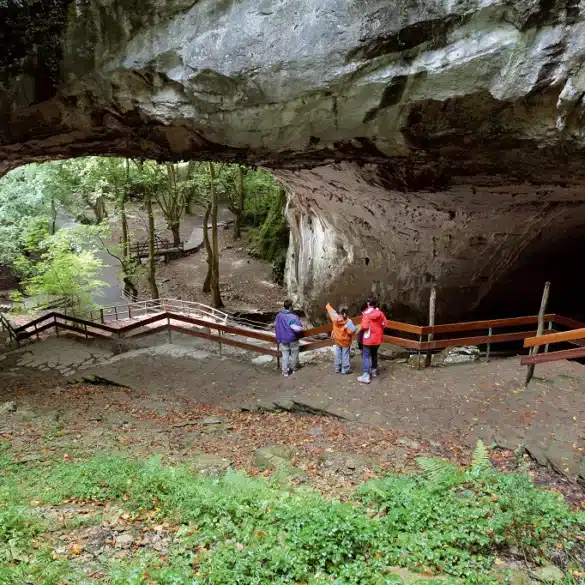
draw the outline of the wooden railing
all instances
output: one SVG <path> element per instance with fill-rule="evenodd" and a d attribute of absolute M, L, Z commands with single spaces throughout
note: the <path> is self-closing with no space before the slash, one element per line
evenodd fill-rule
<path fill-rule="evenodd" d="M 0 329 L 5 330 L 8 334 L 10 342 L 14 342 L 19 345 L 18 337 L 14 329 L 11 324 L 2 312 L 0 312 Z"/>
<path fill-rule="evenodd" d="M 146 336 L 163 331 L 180 333 L 208 340 L 219 344 L 232 346 L 245 350 L 278 358 L 282 356 L 273 333 L 229 325 L 213 314 L 204 316 L 183 314 L 166 305 L 162 305 L 150 316 L 145 307 L 143 316 L 132 323 L 123 326 L 113 327 L 105 322 L 85 319 L 56 312 L 49 313 L 13 330 L 17 341 L 39 337 L 42 332 L 52 329 L 58 334 L 61 330 L 68 331 L 94 338 L 121 339 Z M 534 329 L 517 329 L 537 325 L 538 317 L 534 316 L 455 323 L 430 326 L 419 326 L 391 320 L 387 322 L 384 341 L 419 353 L 466 345 L 485 345 L 488 360 L 491 344 L 525 340 L 525 347 L 568 341 L 585 345 L 585 327 L 570 331 L 558 332 L 553 325 L 568 327 L 582 324 L 569 318 L 549 313 L 543 317 L 549 328 L 545 335 L 537 337 Z M 329 336 L 333 326 L 329 324 L 306 330 L 300 334 L 301 346 L 300 351 L 305 352 L 329 346 L 332 342 Z M 563 359 L 575 357 L 585 357 L 585 346 L 576 349 L 522 358 L 522 364 L 554 361 L 546 358 Z M 428 335 L 434 336 L 431 341 L 423 339 Z M 357 325 L 360 321 L 360 317 L 352 319 Z M 246 340 L 233 339 L 240 336 Z"/>
<path fill-rule="evenodd" d="M 572 325 L 579 325 L 579 328 L 574 329 L 562 332 L 553 332 L 545 335 L 530 337 L 524 340 L 524 347 L 529 348 L 539 348 L 544 346 L 544 353 L 535 353 L 521 358 L 521 365 L 532 365 L 568 359 L 582 358 L 585 357 L 585 325 L 571 319 L 565 318 L 561 318 L 561 322 L 567 326 Z M 558 343 L 569 343 L 579 346 L 575 348 L 560 350 L 549 352 L 549 345 Z"/>
<path fill-rule="evenodd" d="M 167 239 L 161 238 L 156 234 L 154 244 L 154 255 L 162 255 L 174 252 L 184 252 L 184 241 L 180 242 L 179 246 L 176 246 Z M 136 242 L 130 246 L 130 254 L 137 258 L 144 258 L 149 256 L 149 243 L 147 240 L 142 242 Z"/>

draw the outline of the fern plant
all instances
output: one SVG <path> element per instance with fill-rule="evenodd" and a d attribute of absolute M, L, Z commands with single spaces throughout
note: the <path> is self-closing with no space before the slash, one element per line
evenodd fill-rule
<path fill-rule="evenodd" d="M 472 456 L 472 463 L 470 467 L 466 468 L 462 468 L 443 459 L 428 457 L 420 457 L 416 459 L 417 463 L 421 468 L 430 484 L 430 487 L 434 489 L 447 489 L 466 482 L 467 480 L 475 479 L 483 474 L 491 468 L 488 451 L 483 441 L 479 440 L 477 443 Z"/>

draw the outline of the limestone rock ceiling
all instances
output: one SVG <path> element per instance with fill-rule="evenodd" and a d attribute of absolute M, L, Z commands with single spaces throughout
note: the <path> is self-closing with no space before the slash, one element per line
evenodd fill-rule
<path fill-rule="evenodd" d="M 436 281 L 451 301 L 441 309 L 445 318 L 473 312 L 501 282 L 536 250 L 563 241 L 562 234 L 584 232 L 583 181 L 585 67 L 585 0 L 127 0 L 6 0 L 0 8 L 0 173 L 28 161 L 88 154 L 117 154 L 165 159 L 202 158 L 247 162 L 274 168 L 291 188 L 289 215 L 294 230 L 287 279 L 307 308 L 316 315 L 326 297 L 357 304 L 363 290 L 376 286 L 398 314 L 421 315 L 431 279 Z"/>

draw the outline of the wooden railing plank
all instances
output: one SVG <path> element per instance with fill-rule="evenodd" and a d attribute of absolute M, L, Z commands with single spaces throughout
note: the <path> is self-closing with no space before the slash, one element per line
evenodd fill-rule
<path fill-rule="evenodd" d="M 281 352 L 275 349 L 234 340 L 228 337 L 221 337 L 217 335 L 213 335 L 190 329 L 188 329 L 174 325 L 170 325 L 169 327 L 171 331 L 205 339 L 219 343 L 236 347 L 246 350 L 276 357 L 281 357 Z"/>
<path fill-rule="evenodd" d="M 54 322 L 52 321 L 36 328 L 31 331 L 22 331 L 17 334 L 19 340 L 25 340 L 35 335 L 51 328 L 55 326 Z"/>
<path fill-rule="evenodd" d="M 585 337 L 585 328 L 572 330 L 546 335 L 535 336 L 525 339 L 524 343 L 524 347 L 533 347 L 547 344 L 563 342 L 567 342 L 575 340 L 584 339 Z"/>
<path fill-rule="evenodd" d="M 573 329 L 578 329 L 585 328 L 585 323 L 576 320 L 571 318 L 560 315 L 554 315 L 553 321 L 560 324 Z"/>
<path fill-rule="evenodd" d="M 581 347 L 572 349 L 538 354 L 530 356 L 525 356 L 521 358 L 521 365 L 527 365 L 551 362 L 562 360 L 580 358 L 585 357 L 585 348 Z"/>
<path fill-rule="evenodd" d="M 521 341 L 536 334 L 536 331 L 525 331 L 521 332 L 517 332 L 498 334 L 458 338 L 452 338 L 439 340 L 435 340 L 431 342 L 421 342 L 421 351 L 430 350 L 443 349 L 447 347 L 474 345 L 480 345 L 490 343 L 498 343 L 516 341 Z"/>
<path fill-rule="evenodd" d="M 389 329 L 401 331 L 411 333 L 417 335 L 423 335 L 423 327 L 396 321 L 388 320 L 386 328 Z"/>
<path fill-rule="evenodd" d="M 236 327 L 212 322 L 197 318 L 175 313 L 168 312 L 164 315 L 172 320 L 193 324 L 206 328 L 215 329 L 230 334 L 237 335 L 274 343 L 276 343 L 276 339 L 274 335 Z"/>
<path fill-rule="evenodd" d="M 112 327 L 91 321 L 86 320 L 71 316 L 67 316 L 56 312 L 55 317 L 63 321 L 67 321 L 90 327 L 101 330 L 111 333 L 116 333 L 118 330 Z M 61 322 L 58 323 L 61 325 Z"/>
<path fill-rule="evenodd" d="M 409 349 L 420 350 L 421 348 L 421 343 L 417 341 L 388 335 L 384 335 L 383 339 L 384 343 L 389 343 L 400 346 L 405 347 Z"/>
<path fill-rule="evenodd" d="M 51 312 L 47 314 L 33 320 L 24 325 L 14 328 L 14 332 L 18 333 L 27 329 L 32 326 L 37 325 L 44 321 L 48 319 L 52 319 L 56 314 L 55 312 Z"/>
<path fill-rule="evenodd" d="M 422 335 L 431 334 L 440 334 L 451 333 L 483 329 L 506 327 L 512 327 L 525 325 L 536 324 L 538 320 L 538 316 L 527 316 L 511 318 L 477 321 L 464 322 L 431 326 L 422 326 Z M 555 316 L 554 314 L 546 314 L 544 322 L 553 321 Z"/>

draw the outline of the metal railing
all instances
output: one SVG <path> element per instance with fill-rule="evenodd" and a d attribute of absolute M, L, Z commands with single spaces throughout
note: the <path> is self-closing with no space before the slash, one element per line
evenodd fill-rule
<path fill-rule="evenodd" d="M 92 310 L 83 314 L 74 314 L 72 315 L 89 321 L 103 323 L 141 318 L 159 313 L 168 312 L 179 313 L 211 320 L 216 323 L 227 324 L 229 317 L 227 313 L 198 302 L 167 298 L 161 298 L 126 303 Z M 69 315 L 69 311 L 63 313 Z"/>

